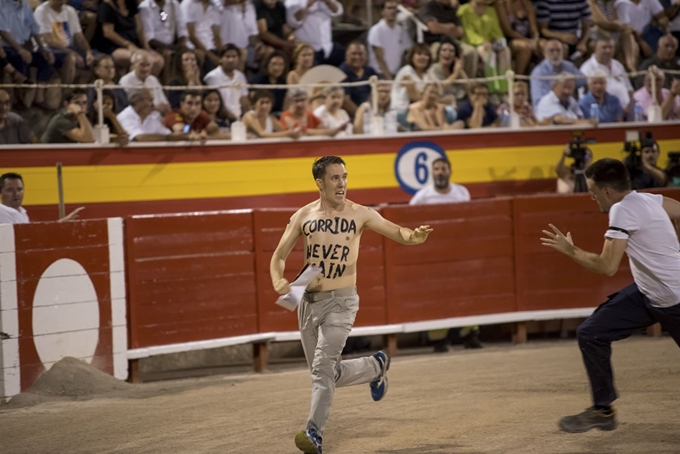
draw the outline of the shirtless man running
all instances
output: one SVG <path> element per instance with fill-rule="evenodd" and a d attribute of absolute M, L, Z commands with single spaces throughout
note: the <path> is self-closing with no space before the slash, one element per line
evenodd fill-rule
<path fill-rule="evenodd" d="M 432 229 L 426 225 L 413 230 L 399 226 L 383 218 L 378 212 L 346 199 L 347 175 L 344 162 L 340 157 L 326 156 L 315 161 L 312 172 L 320 194 L 319 199 L 299 209 L 291 218 L 270 263 L 270 272 L 274 288 L 280 295 L 290 292 L 290 284 L 284 277 L 285 261 L 301 235 L 304 242 L 307 264 L 315 264 L 321 268 L 321 274 L 309 284 L 298 310 L 299 326 L 303 348 L 312 376 L 312 389 L 311 408 L 306 429 L 295 436 L 296 446 L 306 454 L 322 454 L 322 435 L 330 410 L 336 387 L 348 386 L 369 383 L 373 400 L 380 401 L 388 390 L 386 374 L 390 364 L 390 355 L 381 351 L 371 356 L 341 361 L 341 353 L 354 322 L 359 306 L 359 298 L 356 291 L 356 269 L 361 235 L 365 229 L 370 229 L 402 244 L 415 245 L 424 243 Z"/>

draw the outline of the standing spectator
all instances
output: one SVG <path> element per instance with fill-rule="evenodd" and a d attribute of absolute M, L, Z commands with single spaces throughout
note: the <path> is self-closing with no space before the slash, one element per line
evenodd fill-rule
<path fill-rule="evenodd" d="M 345 49 L 340 43 L 333 41 L 331 19 L 342 15 L 344 6 L 337 0 L 285 0 L 287 22 L 295 31 L 295 36 L 298 41 L 308 43 L 312 46 L 315 52 L 314 65 L 327 64 L 335 66 L 339 66 L 344 59 Z"/>
<path fill-rule="evenodd" d="M 457 128 L 463 128 L 474 129 L 488 127 L 498 127 L 500 119 L 495 110 L 489 102 L 489 89 L 484 83 L 477 83 L 472 86 L 469 100 L 462 103 L 458 110 L 457 121 L 453 124 Z"/>
<path fill-rule="evenodd" d="M 190 139 L 190 134 L 184 133 L 174 133 L 163 125 L 160 113 L 154 108 L 153 97 L 149 89 L 143 88 L 132 90 L 129 95 L 129 99 L 130 105 L 117 116 L 118 120 L 128 134 L 130 141 L 145 142 L 172 141 L 181 141 Z"/>
<path fill-rule="evenodd" d="M 220 35 L 223 42 L 235 44 L 239 48 L 241 53 L 239 70 L 243 72 L 246 67 L 257 68 L 259 64 L 267 58 L 273 51 L 272 47 L 264 44 L 260 39 L 257 23 L 255 7 L 250 0 L 223 0 L 224 4 L 220 22 Z"/>
<path fill-rule="evenodd" d="M 622 64 L 613 58 L 614 52 L 614 44 L 612 40 L 608 38 L 599 38 L 596 42 L 594 54 L 585 62 L 581 65 L 580 70 L 584 75 L 589 76 L 594 75 L 596 71 L 602 71 L 608 75 L 607 86 L 607 91 L 618 98 L 624 111 L 627 112 L 633 90 L 632 85 Z"/>
<path fill-rule="evenodd" d="M 95 143 L 94 130 L 87 116 L 87 95 L 86 91 L 76 88 L 66 98 L 66 108 L 54 115 L 48 124 L 46 130 L 40 140 L 44 143 Z"/>
<path fill-rule="evenodd" d="M 366 49 L 363 43 L 357 41 L 353 41 L 348 45 L 345 60 L 338 68 L 346 74 L 346 78 L 342 82 L 366 82 L 373 76 L 378 76 L 377 71 L 372 67 L 367 65 L 367 54 Z M 371 94 L 371 86 L 367 84 L 362 86 L 346 87 L 346 101 L 344 106 L 350 116 L 354 117 L 357 107 L 370 98 Z"/>
<path fill-rule="evenodd" d="M 552 90 L 539 100 L 536 111 L 536 116 L 539 121 L 544 124 L 566 125 L 573 124 L 589 124 L 592 122 L 585 119 L 577 101 L 573 97 L 576 84 L 573 76 L 569 73 L 562 73 L 558 79 L 553 80 L 552 85 Z"/>
<path fill-rule="evenodd" d="M 680 64 L 676 53 L 678 49 L 678 40 L 672 35 L 668 34 L 663 36 L 659 40 L 657 50 L 653 56 L 643 61 L 640 66 L 640 71 L 645 71 L 652 66 L 656 66 L 660 70 L 680 71 Z M 666 72 L 666 76 L 663 88 L 670 89 L 673 79 L 680 78 L 680 74 L 673 74 Z M 643 84 L 644 76 L 638 76 L 636 85 L 639 89 Z"/>
<path fill-rule="evenodd" d="M 402 113 L 407 112 L 410 103 L 420 100 L 426 82 L 433 81 L 427 73 L 432 61 L 432 56 L 428 45 L 423 43 L 419 44 L 415 44 L 410 50 L 407 56 L 407 64 L 400 69 L 396 76 L 392 87 L 391 102 L 392 108 Z"/>
<path fill-rule="evenodd" d="M 594 28 L 591 29 L 591 39 L 596 40 L 599 38 L 610 38 L 617 44 L 616 49 L 616 58 L 624 63 L 629 71 L 633 73 L 637 69 L 640 50 L 632 30 L 630 26 L 620 20 L 616 7 L 617 0 L 589 0 L 589 6 L 591 10 Z"/>
<path fill-rule="evenodd" d="M 333 137 L 346 137 L 353 134 L 353 128 L 348 113 L 342 107 L 345 98 L 345 94 L 342 87 L 332 86 L 324 89 L 324 105 L 319 106 L 313 113 L 321 122 L 321 127 L 330 130 L 335 128 L 339 128 L 339 132 Z"/>
<path fill-rule="evenodd" d="M 170 76 L 175 54 L 186 46 L 188 33 L 180 5 L 177 0 L 142 0 L 139 6 L 139 13 L 144 31 L 145 37 L 151 49 L 162 55 L 165 63 L 164 80 L 168 81 Z"/>
<path fill-rule="evenodd" d="M 607 92 L 608 79 L 608 73 L 599 69 L 593 73 L 588 81 L 588 93 L 580 98 L 579 105 L 585 119 L 590 119 L 593 104 L 598 105 L 598 118 L 596 119 L 598 123 L 611 123 L 623 121 L 623 110 L 619 98 Z"/>
<path fill-rule="evenodd" d="M 467 96 L 467 84 L 459 83 L 462 81 L 467 81 L 468 77 L 463 68 L 463 60 L 459 52 L 459 47 L 454 41 L 447 38 L 443 38 L 438 50 L 435 63 L 431 65 L 427 72 L 428 76 L 433 80 L 439 81 L 443 82 L 442 87 L 442 97 L 441 101 L 446 105 L 454 108 L 456 104 Z"/>
<path fill-rule="evenodd" d="M 239 63 L 240 53 L 239 48 L 229 42 L 220 52 L 220 65 L 205 76 L 204 81 L 206 85 L 221 86 L 228 86 L 224 88 L 220 88 L 220 92 L 230 121 L 239 120 L 243 112 L 250 110 L 250 104 L 248 98 L 247 81 L 244 74 L 237 69 Z"/>
<path fill-rule="evenodd" d="M 674 120 L 680 118 L 680 79 L 675 79 L 672 84 L 671 89 L 663 88 L 664 76 L 663 72 L 657 70 L 653 72 L 656 81 L 656 92 L 652 98 L 652 86 L 650 74 L 646 72 L 644 80 L 644 86 L 635 92 L 633 96 L 635 101 L 639 103 L 643 110 L 643 116 L 645 120 L 648 118 L 648 111 L 651 106 L 655 104 L 661 104 L 662 120 Z"/>
<path fill-rule="evenodd" d="M 541 46 L 540 33 L 538 29 L 536 14 L 531 0 L 498 0 L 494 3 L 502 31 L 508 41 L 509 47 L 514 58 L 515 68 L 515 72 L 519 74 L 526 74 L 530 62 L 533 56 L 541 56 Z"/>
<path fill-rule="evenodd" d="M 116 73 L 115 64 L 111 56 L 107 55 L 98 55 L 93 62 L 92 69 L 94 78 L 102 81 L 103 86 L 116 85 L 114 80 Z M 127 95 L 124 89 L 120 88 L 110 90 L 114 100 L 114 112 L 118 115 L 128 104 Z M 95 89 L 91 86 L 88 90 L 88 111 L 92 110 L 93 106 L 97 98 Z"/>
<path fill-rule="evenodd" d="M 61 83 L 66 84 L 71 84 L 75 81 L 76 68 L 83 69 L 90 66 L 93 62 L 94 58 L 88 42 L 82 32 L 78 16 L 74 8 L 65 4 L 65 0 L 47 0 L 35 9 L 35 18 L 40 28 L 40 33 L 45 43 L 53 54 L 55 58 L 55 68 L 60 69 Z"/>
<path fill-rule="evenodd" d="M 145 87 L 153 90 L 154 103 L 157 109 L 163 114 L 167 113 L 170 109 L 169 103 L 163 91 L 160 82 L 157 77 L 151 74 L 152 62 L 152 56 L 148 51 L 138 50 L 132 55 L 131 62 L 132 67 L 130 72 L 120 79 L 120 84 L 126 91 L 129 97 L 130 89 Z"/>
<path fill-rule="evenodd" d="M 496 11 L 493 7 L 489 7 L 486 0 L 471 0 L 469 4 L 462 5 L 457 12 L 464 30 L 463 42 L 475 48 L 484 64 L 484 72 L 486 77 L 491 77 L 502 75 L 511 67 L 511 55 L 497 17 Z M 489 89 L 496 93 L 507 93 L 507 79 L 488 81 Z"/>
<path fill-rule="evenodd" d="M 532 102 L 535 108 L 543 97 L 551 91 L 551 87 L 552 81 L 547 79 L 537 79 L 546 76 L 555 76 L 564 73 L 568 73 L 577 76 L 583 76 L 572 62 L 563 59 L 561 42 L 557 40 L 549 40 L 544 47 L 544 60 L 535 67 L 531 73 L 531 94 Z M 576 79 L 577 88 L 585 86 L 585 79 Z"/>
<path fill-rule="evenodd" d="M 289 137 L 295 139 L 300 137 L 301 133 L 300 128 L 284 129 L 277 118 L 271 114 L 273 102 L 274 98 L 269 90 L 257 90 L 251 94 L 251 102 L 253 109 L 244 114 L 243 121 L 246 126 L 249 133 L 253 134 L 258 138 L 274 138 Z"/>
<path fill-rule="evenodd" d="M 314 51 L 311 45 L 303 43 L 297 45 L 293 54 L 293 62 L 294 66 L 288 74 L 286 78 L 286 83 L 289 85 L 298 85 L 302 76 L 314 65 Z"/>
<path fill-rule="evenodd" d="M 660 2 L 664 8 L 665 13 L 669 23 L 668 31 L 680 42 L 680 1 L 676 0 L 660 0 Z M 676 51 L 676 55 L 680 57 L 680 47 Z"/>
<path fill-rule="evenodd" d="M 562 45 L 564 58 L 570 57 L 575 60 L 579 55 L 585 58 L 587 54 L 591 15 L 587 0 L 538 0 L 535 2 L 536 8 L 536 14 L 542 36 L 548 39 L 558 40 Z"/>
<path fill-rule="evenodd" d="M 439 42 L 443 35 L 453 40 L 459 44 L 461 49 L 465 64 L 464 65 L 465 72 L 471 77 L 477 77 L 478 63 L 479 57 L 476 49 L 470 45 L 460 42 L 464 35 L 464 30 L 460 23 L 457 13 L 457 2 L 450 0 L 429 0 L 420 7 L 418 15 L 421 21 L 427 25 L 429 31 L 425 35 L 425 41 L 430 44 Z"/>
<path fill-rule="evenodd" d="M 286 80 L 288 73 L 288 64 L 283 53 L 276 51 L 268 56 L 263 65 L 264 72 L 255 75 L 250 82 L 251 84 L 268 85 L 286 85 Z M 286 109 L 285 103 L 286 93 L 287 89 L 277 88 L 267 90 L 272 94 L 273 104 L 270 108 L 277 116 Z"/>
<path fill-rule="evenodd" d="M 195 50 L 185 49 L 175 55 L 174 73 L 176 77 L 167 85 L 178 87 L 198 87 L 203 85 L 201 70 L 198 63 L 198 58 Z M 183 90 L 168 90 L 168 97 L 169 103 L 172 109 L 179 108 L 183 92 Z"/>
<path fill-rule="evenodd" d="M 405 52 L 412 47 L 413 43 L 411 38 L 404 26 L 396 21 L 398 11 L 397 7 L 399 3 L 394 0 L 386 0 L 383 6 L 382 13 L 382 19 L 370 28 L 367 39 L 369 55 L 369 65 L 375 69 L 387 80 L 392 80 L 394 76 L 402 65 L 402 62 Z"/>
<path fill-rule="evenodd" d="M 645 58 L 650 57 L 655 52 L 659 37 L 667 32 L 669 24 L 662 5 L 658 0 L 618 0 L 615 4 L 618 15 L 623 23 L 630 26 L 640 49 Z M 654 20 L 658 23 L 659 29 L 653 24 Z"/>
<path fill-rule="evenodd" d="M 9 94 L 4 90 L 0 88 L 0 145 L 27 144 L 33 142 L 33 134 L 23 118 L 15 113 L 11 112 L 10 105 L 11 103 Z"/>
<path fill-rule="evenodd" d="M 223 130 L 228 128 L 230 123 L 228 117 L 226 109 L 223 102 L 222 97 L 219 91 L 215 89 L 211 89 L 204 93 L 203 102 L 203 111 Z"/>
<path fill-rule="evenodd" d="M 194 137 L 201 140 L 212 139 L 226 139 L 231 137 L 228 134 L 224 135 L 220 133 L 220 128 L 206 113 L 202 111 L 202 94 L 197 91 L 184 91 L 180 103 L 180 108 L 172 111 L 167 114 L 164 119 L 164 126 L 169 129 L 174 133 L 196 133 Z"/>
<path fill-rule="evenodd" d="M 196 49 L 197 54 L 204 73 L 208 73 L 220 64 L 218 55 L 222 47 L 222 43 L 220 26 L 221 22 L 221 12 L 212 0 L 183 0 L 181 4 L 182 11 L 187 29 L 188 38 L 187 47 Z"/>
<path fill-rule="evenodd" d="M 93 41 L 94 47 L 98 51 L 112 56 L 117 67 L 125 72 L 129 67 L 132 56 L 138 49 L 151 49 L 145 37 L 143 27 L 136 0 L 101 0 L 97 12 L 98 24 Z M 155 52 L 150 52 L 152 67 L 152 74 L 159 75 L 164 65 L 163 56 Z"/>
<path fill-rule="evenodd" d="M 285 53 L 288 58 L 291 58 L 296 46 L 293 30 L 286 22 L 286 9 L 283 3 L 278 0 L 254 0 L 259 36 L 263 42 Z"/>
<path fill-rule="evenodd" d="M 6 1 L 0 2 L 0 36 L 3 42 L 3 52 L 7 61 L 18 71 L 29 79 L 29 83 L 44 83 L 50 80 L 53 72 L 52 67 L 55 61 L 53 54 L 46 49 L 40 34 L 40 28 L 36 21 L 32 10 L 25 0 Z M 45 106 L 45 89 L 40 87 L 35 92 L 34 105 Z M 36 76 L 28 69 L 32 67 L 37 69 Z M 35 52 L 33 39 L 37 44 L 39 49 Z"/>
<path fill-rule="evenodd" d="M 308 96 L 307 91 L 302 88 L 290 88 L 289 93 L 290 102 L 288 110 L 283 113 L 280 118 L 281 124 L 285 129 L 299 130 L 302 135 L 327 136 L 334 137 L 346 128 L 347 124 L 343 124 L 331 129 L 322 128 L 322 121 L 313 114 L 307 110 L 307 104 Z"/>

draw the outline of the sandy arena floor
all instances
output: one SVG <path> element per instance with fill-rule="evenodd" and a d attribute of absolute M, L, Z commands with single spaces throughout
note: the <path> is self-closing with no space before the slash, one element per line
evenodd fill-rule
<path fill-rule="evenodd" d="M 493 346 L 481 351 L 458 351 L 441 355 L 430 354 L 395 358 L 389 375 L 390 391 L 381 403 L 371 401 L 368 385 L 338 390 L 325 435 L 324 453 L 367 454 L 521 453 L 564 454 L 588 453 L 607 454 L 680 454 L 680 351 L 670 338 L 656 339 L 638 337 L 614 345 L 614 365 L 620 398 L 617 402 L 619 428 L 612 432 L 593 431 L 579 435 L 559 432 L 556 423 L 561 416 L 580 411 L 590 405 L 586 377 L 575 341 L 533 342 L 523 346 Z M 310 382 L 307 370 L 299 370 L 259 375 L 224 376 L 145 384 L 89 400 L 48 402 L 20 409 L 0 408 L 0 453 L 7 454 L 197 453 L 297 454 L 293 441 L 294 434 L 303 427 L 309 406 Z"/>

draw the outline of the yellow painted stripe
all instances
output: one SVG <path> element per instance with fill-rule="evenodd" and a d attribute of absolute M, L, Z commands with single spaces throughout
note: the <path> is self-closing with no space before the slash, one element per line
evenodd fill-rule
<path fill-rule="evenodd" d="M 284 158 L 274 159 L 189 163 L 79 166 L 63 167 L 65 203 L 94 203 L 251 196 L 305 192 L 317 192 L 311 174 L 312 158 Z M 528 147 L 512 147 L 446 151 L 453 168 L 453 180 L 462 183 L 482 183 L 498 181 L 553 178 L 555 165 L 563 148 L 558 145 Z M 393 170 L 395 155 L 389 154 L 348 155 L 346 159 L 349 176 L 349 189 L 393 188 L 398 186 Z M 31 167 L 14 169 L 23 175 L 26 185 L 25 206 L 58 203 L 56 169 L 49 167 Z M 622 158 L 621 142 L 590 145 L 596 159 L 605 157 Z M 680 140 L 660 141 L 661 150 L 680 150 Z M 665 166 L 665 157 L 659 163 Z"/>

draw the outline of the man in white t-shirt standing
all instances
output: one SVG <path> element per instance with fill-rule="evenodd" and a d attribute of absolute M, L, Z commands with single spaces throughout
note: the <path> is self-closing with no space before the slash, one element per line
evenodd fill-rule
<path fill-rule="evenodd" d="M 392 80 L 394 76 L 401 67 L 404 53 L 413 46 L 412 40 L 405 27 L 396 22 L 398 11 L 397 7 L 399 3 L 395 0 L 389 0 L 384 3 L 382 14 L 382 19 L 370 28 L 367 39 L 369 51 L 369 66 L 375 68 L 378 72 L 388 80 Z"/>
<path fill-rule="evenodd" d="M 446 203 L 457 203 L 470 201 L 470 195 L 468 190 L 463 186 L 450 182 L 451 172 L 451 165 L 449 160 L 443 157 L 433 160 L 432 167 L 433 184 L 424 187 L 417 192 L 410 201 L 409 205 L 441 204 Z M 482 344 L 479 340 L 479 326 L 469 326 L 461 328 L 459 333 L 465 348 L 482 348 Z M 428 332 L 428 339 L 433 343 L 435 352 L 444 352 L 448 351 L 449 330 L 435 330 Z"/>
<path fill-rule="evenodd" d="M 240 61 L 241 53 L 238 47 L 231 43 L 227 43 L 220 52 L 220 65 L 205 76 L 203 81 L 206 85 L 227 87 L 219 89 L 230 121 L 235 121 L 241 119 L 241 114 L 250 110 L 250 103 L 248 98 L 247 81 L 245 75 L 237 69 Z"/>
<path fill-rule="evenodd" d="M 1 197 L 0 210 L 0 224 L 24 224 L 30 222 L 29 217 L 26 211 L 22 206 L 24 194 L 24 185 L 22 176 L 17 173 L 9 172 L 0 176 L 0 193 Z M 65 221 L 77 219 L 80 211 L 85 207 L 79 207 L 58 221 Z"/>
<path fill-rule="evenodd" d="M 630 176 L 624 164 L 616 159 L 601 159 L 590 166 L 585 173 L 589 190 L 602 212 L 609 214 L 609 226 L 606 232 L 603 249 L 600 254 L 587 252 L 575 246 L 569 232 L 566 236 L 551 224 L 551 231 L 544 230 L 545 238 L 541 239 L 543 245 L 551 247 L 568 256 L 582 266 L 593 272 L 613 276 L 617 271 L 624 252 L 628 255 L 634 283 L 612 295 L 578 328 L 577 337 L 590 382 L 594 406 L 579 414 L 562 418 L 558 424 L 563 431 L 573 433 L 585 432 L 591 429 L 612 430 L 616 428 L 615 413 L 611 406 L 617 395 L 614 385 L 611 364 L 611 343 L 628 337 L 641 329 L 659 322 L 680 347 L 680 244 L 672 221 L 680 220 L 680 202 L 660 195 L 632 191 Z"/>
<path fill-rule="evenodd" d="M 314 65 L 326 64 L 334 66 L 338 66 L 344 61 L 345 49 L 343 45 L 333 41 L 332 26 L 332 18 L 343 15 L 343 5 L 337 0 L 285 0 L 286 15 L 288 25 L 294 29 L 295 36 L 298 41 L 310 44 L 315 52 Z"/>

